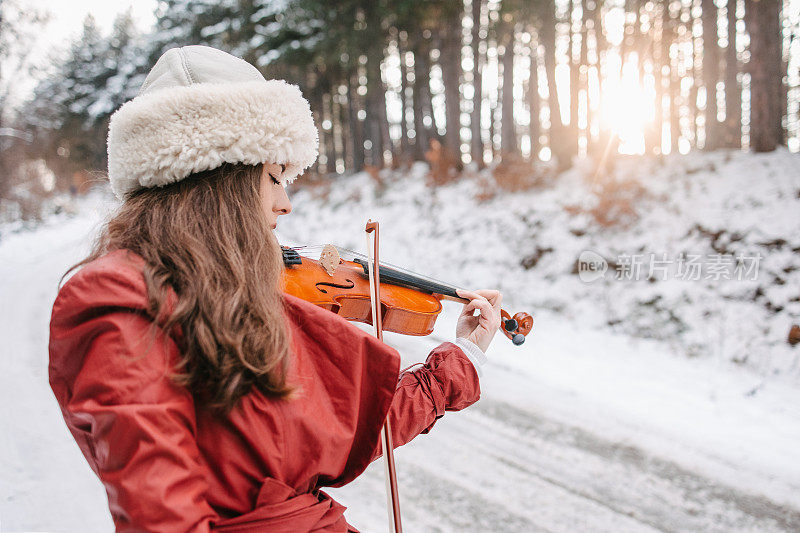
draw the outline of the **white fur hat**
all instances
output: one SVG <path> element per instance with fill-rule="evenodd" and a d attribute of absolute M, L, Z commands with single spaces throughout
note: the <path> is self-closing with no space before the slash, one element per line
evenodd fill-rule
<path fill-rule="evenodd" d="M 179 181 L 193 173 L 218 167 L 224 163 L 277 163 L 286 165 L 285 179 L 290 182 L 317 159 L 318 137 L 309 106 L 298 87 L 281 80 L 266 80 L 257 69 L 245 61 L 222 51 L 204 46 L 186 46 L 169 50 L 161 56 L 148 75 L 138 95 L 115 112 L 110 119 L 108 142 L 109 177 L 113 191 L 120 198 L 137 189 L 162 186 Z"/>

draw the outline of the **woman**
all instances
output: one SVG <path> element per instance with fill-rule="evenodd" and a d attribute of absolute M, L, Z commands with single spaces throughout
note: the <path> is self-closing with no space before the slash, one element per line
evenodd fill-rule
<path fill-rule="evenodd" d="M 124 204 L 104 229 L 93 252 L 61 289 L 52 310 L 50 347 L 50 382 L 68 426 L 90 464 L 107 489 L 110 510 L 118 531 L 354 531 L 343 518 L 344 508 L 319 489 L 349 483 L 379 454 L 379 431 L 386 417 L 391 418 L 395 445 L 401 445 L 429 429 L 446 410 L 460 410 L 479 399 L 478 367 L 499 324 L 500 293 L 493 291 L 461 292 L 469 300 L 458 322 L 456 343 L 444 343 L 432 351 L 423 367 L 400 375 L 398 353 L 334 314 L 280 292 L 281 252 L 273 233 L 279 217 L 292 211 L 283 186 L 316 159 L 317 135 L 307 103 L 295 87 L 278 80 L 267 81 L 248 63 L 213 48 L 194 46 L 168 50 L 153 67 L 137 97 L 120 108 L 111 119 L 108 143 L 110 183 Z"/>

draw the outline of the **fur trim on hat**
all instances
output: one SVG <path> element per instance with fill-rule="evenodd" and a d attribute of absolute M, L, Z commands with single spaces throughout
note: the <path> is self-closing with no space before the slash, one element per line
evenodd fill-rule
<path fill-rule="evenodd" d="M 195 172 L 217 168 L 224 163 L 277 163 L 286 165 L 285 180 L 289 182 L 315 162 L 318 151 L 318 135 L 308 103 L 303 97 L 298 87 L 281 80 L 269 80 L 219 84 L 201 83 L 183 87 L 172 87 L 141 95 L 123 105 L 111 118 L 108 137 L 109 177 L 113 191 L 121 199 L 136 189 L 163 186 L 176 182 Z"/>

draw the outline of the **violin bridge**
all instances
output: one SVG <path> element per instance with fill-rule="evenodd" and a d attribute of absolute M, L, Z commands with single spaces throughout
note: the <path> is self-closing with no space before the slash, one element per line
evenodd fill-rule
<path fill-rule="evenodd" d="M 322 250 L 319 261 L 330 277 L 333 276 L 340 263 L 340 257 L 337 248 L 330 244 L 326 244 Z"/>

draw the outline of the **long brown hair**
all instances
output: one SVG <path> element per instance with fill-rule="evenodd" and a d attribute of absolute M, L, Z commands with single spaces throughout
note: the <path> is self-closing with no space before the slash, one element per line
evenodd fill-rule
<path fill-rule="evenodd" d="M 115 215 L 103 229 L 93 250 L 77 267 L 114 250 L 128 249 L 145 260 L 144 274 L 148 299 L 148 311 L 166 333 L 178 326 L 182 332 L 181 356 L 175 379 L 188 388 L 202 405 L 228 412 L 255 386 L 271 398 L 285 398 L 293 391 L 286 381 L 290 352 L 280 289 L 280 278 L 283 266 L 280 249 L 261 207 L 259 190 L 263 165 L 226 164 L 216 169 L 197 173 L 166 187 L 141 189 L 130 194 Z M 170 288 L 177 294 L 177 304 L 166 306 Z"/>

